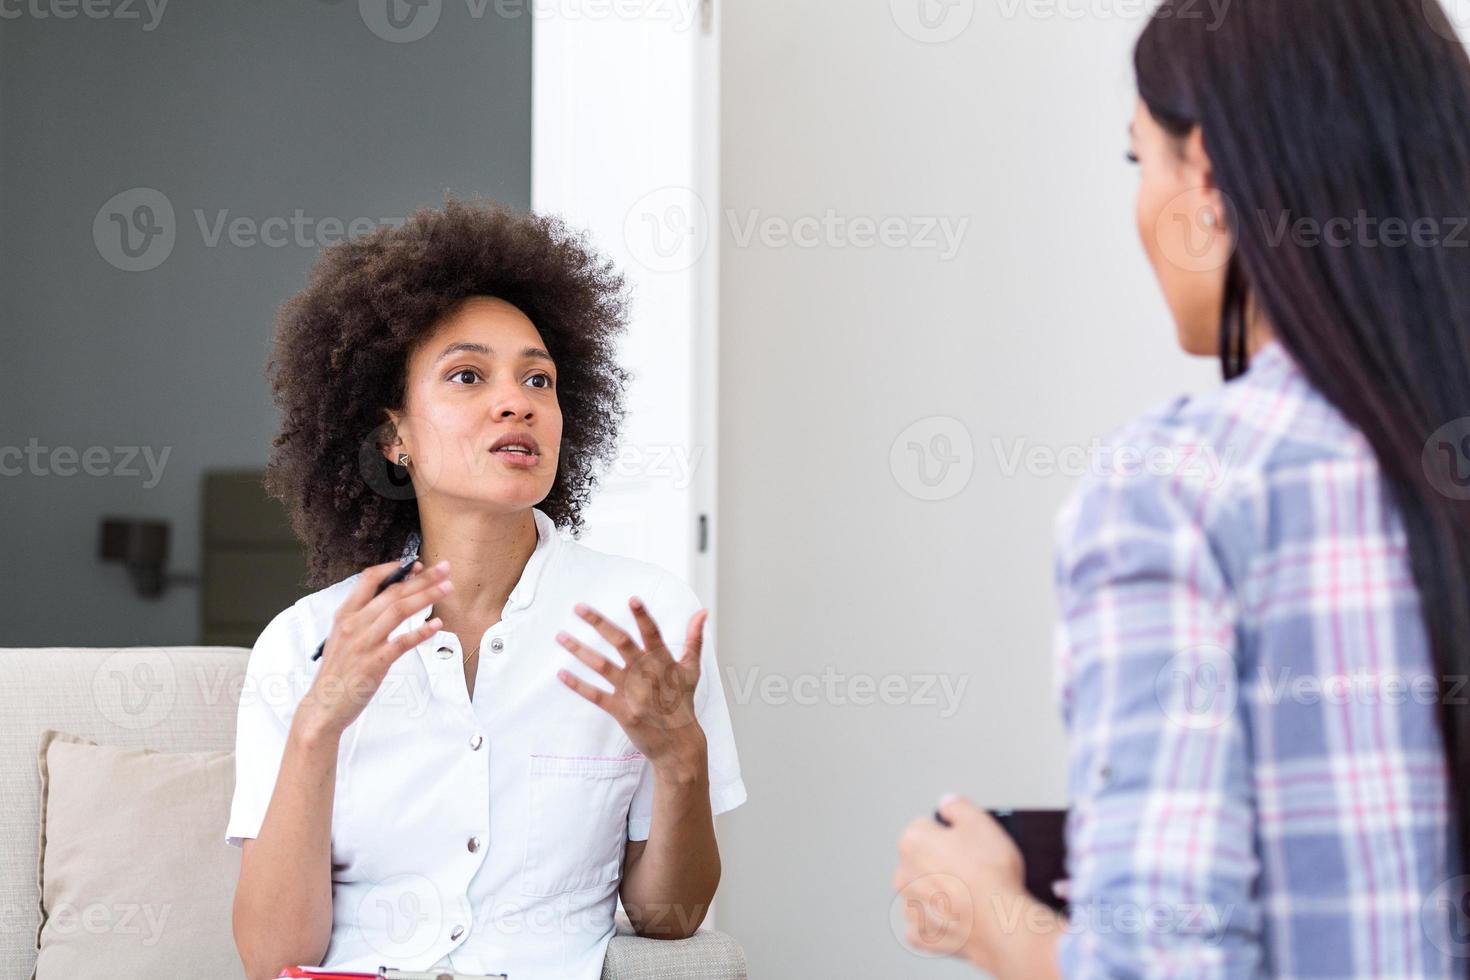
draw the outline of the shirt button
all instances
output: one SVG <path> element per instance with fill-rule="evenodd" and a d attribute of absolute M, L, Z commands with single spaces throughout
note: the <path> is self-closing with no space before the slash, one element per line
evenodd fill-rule
<path fill-rule="evenodd" d="M 467 843 L 468 850 L 473 853 L 479 851 L 481 844 L 479 837 L 471 837 Z"/>
<path fill-rule="evenodd" d="M 496 637 L 491 640 L 490 648 L 493 653 L 498 653 L 502 651 L 504 647 L 504 642 L 502 638 Z"/>
<path fill-rule="evenodd" d="M 450 936 L 451 940 L 459 940 L 465 931 L 463 925 L 456 925 L 452 931 Z"/>
<path fill-rule="evenodd" d="M 469 743 L 472 750 L 478 750 L 483 743 L 483 736 L 479 734 L 475 734 L 470 740 Z"/>
<path fill-rule="evenodd" d="M 450 659 L 454 654 L 453 648 L 446 646 L 442 646 L 436 651 L 439 659 Z"/>

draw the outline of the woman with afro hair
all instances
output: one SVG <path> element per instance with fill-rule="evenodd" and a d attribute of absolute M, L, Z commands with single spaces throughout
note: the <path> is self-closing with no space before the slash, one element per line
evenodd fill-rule
<path fill-rule="evenodd" d="M 684 938 L 701 924 L 721 875 L 712 817 L 745 801 L 724 694 L 700 603 L 685 583 L 654 565 L 595 552 L 574 540 L 599 471 L 615 454 L 627 376 L 614 359 L 626 307 L 623 279 L 560 221 L 495 205 L 452 202 L 325 251 L 305 290 L 283 307 L 269 373 L 283 420 L 266 478 L 308 550 L 315 591 L 274 617 L 253 648 L 239 704 L 235 792 L 225 839 L 243 850 L 233 913 L 236 945 L 251 980 L 300 964 L 373 972 L 378 966 L 582 980 L 599 978 L 619 896 L 639 935 Z M 410 574 L 378 592 L 403 565 Z"/>

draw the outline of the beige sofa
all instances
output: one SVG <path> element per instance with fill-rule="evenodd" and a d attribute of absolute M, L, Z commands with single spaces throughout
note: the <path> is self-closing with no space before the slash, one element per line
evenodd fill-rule
<path fill-rule="evenodd" d="M 38 880 L 40 782 L 37 753 L 42 731 L 53 728 L 108 746 L 150 748 L 167 752 L 232 751 L 236 709 L 248 651 L 233 647 L 176 647 L 148 650 L 146 670 L 138 670 L 137 650 L 81 649 L 0 649 L 0 980 L 24 980 L 35 972 L 40 914 Z M 627 933 L 625 922 L 609 947 L 603 978 L 745 978 L 747 969 L 741 949 L 729 936 L 708 929 L 684 941 L 645 940 Z M 222 839 L 228 805 L 219 811 L 219 848 L 229 849 Z M 39 980 L 68 980 L 72 978 L 42 976 Z"/>

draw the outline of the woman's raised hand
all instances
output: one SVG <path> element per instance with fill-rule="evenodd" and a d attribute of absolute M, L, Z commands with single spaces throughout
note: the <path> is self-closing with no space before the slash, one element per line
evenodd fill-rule
<path fill-rule="evenodd" d="M 675 660 L 643 603 L 635 597 L 628 602 L 641 634 L 642 645 L 594 609 L 579 604 L 574 611 L 621 654 L 623 666 L 562 631 L 556 640 L 581 661 L 613 685 L 613 692 L 607 692 L 563 670 L 557 675 L 569 688 L 613 716 L 635 747 L 655 766 L 668 762 L 688 761 L 697 764 L 707 747 L 694 710 L 694 693 L 699 679 L 703 631 L 707 610 L 696 611 L 687 627 L 683 657 Z"/>
<path fill-rule="evenodd" d="M 409 577 L 375 595 L 378 586 L 400 566 L 395 561 L 366 568 L 356 586 L 336 612 L 318 672 L 298 709 L 314 732 L 337 737 L 360 715 L 380 686 L 389 668 L 399 657 L 433 635 L 442 627 L 442 620 L 433 617 L 419 627 L 390 639 L 389 634 L 405 621 L 452 591 L 447 561 L 425 570 L 416 562 Z"/>

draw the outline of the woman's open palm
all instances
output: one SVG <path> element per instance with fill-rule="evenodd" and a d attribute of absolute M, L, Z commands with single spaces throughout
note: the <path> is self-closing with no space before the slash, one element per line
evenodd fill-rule
<path fill-rule="evenodd" d="M 623 661 L 622 665 L 563 631 L 556 638 L 561 645 L 614 686 L 610 693 L 563 670 L 557 675 L 568 687 L 614 717 L 637 749 L 652 762 L 679 748 L 685 742 L 702 738 L 695 713 L 694 696 L 700 674 L 703 629 L 708 610 L 698 610 L 688 623 L 683 656 L 675 660 L 643 603 L 635 597 L 628 601 L 641 635 L 642 645 L 596 610 L 580 603 L 575 609 L 578 616 L 596 629 L 599 635 L 617 650 Z"/>

